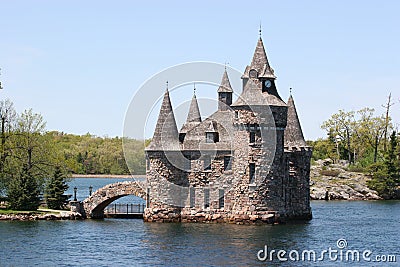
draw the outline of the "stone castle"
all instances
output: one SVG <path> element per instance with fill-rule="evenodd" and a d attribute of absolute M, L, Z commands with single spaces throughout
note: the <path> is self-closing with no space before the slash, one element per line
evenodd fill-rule
<path fill-rule="evenodd" d="M 278 94 L 275 81 L 276 77 L 269 63 L 261 36 L 258 40 L 251 64 L 247 66 L 242 76 L 244 90 L 233 104 L 233 92 L 226 69 L 222 76 L 222 81 L 218 89 L 218 110 L 209 117 L 202 121 L 196 96 L 192 98 L 186 122 L 178 131 L 167 87 L 152 140 L 146 149 L 147 207 L 144 214 L 144 220 L 151 222 L 223 222 L 243 224 L 252 223 L 277 223 L 292 219 L 311 219 L 312 215 L 310 205 L 309 178 L 312 150 L 305 142 L 292 95 L 286 104 Z"/>

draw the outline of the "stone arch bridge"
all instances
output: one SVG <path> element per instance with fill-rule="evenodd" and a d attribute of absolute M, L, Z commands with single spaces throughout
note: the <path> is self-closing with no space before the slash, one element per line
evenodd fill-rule
<path fill-rule="evenodd" d="M 143 199 L 147 200 L 147 195 L 144 189 L 145 187 L 145 182 L 131 181 L 127 181 L 123 182 L 119 182 L 107 185 L 101 188 L 96 191 L 89 197 L 82 202 L 81 211 L 87 218 L 104 218 L 104 209 L 111 203 L 117 199 L 129 195 L 134 195 Z"/>

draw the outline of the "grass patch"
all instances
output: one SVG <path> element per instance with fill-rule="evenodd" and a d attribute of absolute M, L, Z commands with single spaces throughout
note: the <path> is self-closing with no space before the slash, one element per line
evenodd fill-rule
<path fill-rule="evenodd" d="M 351 165 L 347 168 L 346 169 L 347 171 L 352 172 L 360 173 L 364 173 L 366 172 L 366 168 L 365 168 L 361 166 L 357 166 Z"/>
<path fill-rule="evenodd" d="M 7 215 L 14 215 L 23 214 L 27 215 L 34 214 L 43 214 L 47 212 L 37 211 L 22 211 L 6 209 L 0 209 L 0 214 Z"/>

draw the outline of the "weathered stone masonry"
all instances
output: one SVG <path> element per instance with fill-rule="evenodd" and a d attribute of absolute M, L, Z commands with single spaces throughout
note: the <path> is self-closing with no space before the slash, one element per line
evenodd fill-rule
<path fill-rule="evenodd" d="M 145 211 L 144 220 L 150 222 L 222 222 L 243 224 L 258 223 L 276 223 L 291 219 L 311 219 L 311 212 L 309 196 L 309 181 L 311 148 L 306 145 L 292 96 L 288 100 L 287 105 L 280 97 L 276 87 L 274 70 L 270 67 L 261 37 L 258 41 L 251 64 L 247 66 L 242 77 L 243 83 L 243 93 L 233 104 L 233 93 L 226 69 L 223 74 L 221 84 L 217 91 L 219 103 L 217 111 L 205 120 L 201 120 L 200 111 L 194 94 L 186 122 L 179 132 L 177 128 L 168 90 L 166 90 L 152 141 L 146 149 L 147 167 L 147 183 L 148 205 Z"/>

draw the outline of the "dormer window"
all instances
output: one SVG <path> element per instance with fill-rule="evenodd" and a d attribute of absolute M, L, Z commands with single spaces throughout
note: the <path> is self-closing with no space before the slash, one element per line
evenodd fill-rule
<path fill-rule="evenodd" d="M 206 132 L 206 143 L 214 143 L 219 141 L 218 138 L 218 133 L 216 132 Z"/>
<path fill-rule="evenodd" d="M 257 70 L 253 69 L 252 68 L 249 72 L 250 79 L 251 78 L 257 78 L 258 74 Z"/>

